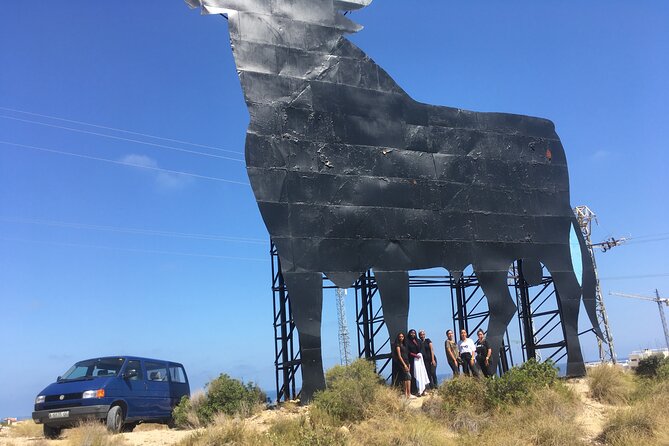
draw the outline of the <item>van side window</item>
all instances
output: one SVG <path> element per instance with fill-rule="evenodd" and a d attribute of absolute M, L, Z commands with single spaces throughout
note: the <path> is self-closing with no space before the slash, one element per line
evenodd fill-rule
<path fill-rule="evenodd" d="M 169 368 L 170 378 L 172 382 L 179 383 L 186 383 L 185 374 L 184 369 L 180 366 L 170 366 Z"/>
<path fill-rule="evenodd" d="M 166 365 L 162 363 L 149 362 L 145 362 L 146 367 L 147 371 L 148 381 L 168 381 L 167 369 Z"/>
<path fill-rule="evenodd" d="M 126 366 L 125 371 L 126 375 L 130 370 L 135 370 L 137 373 L 132 376 L 128 379 L 132 381 L 138 380 L 142 380 L 143 378 L 143 374 L 141 365 L 140 361 L 136 360 L 129 360 Z"/>

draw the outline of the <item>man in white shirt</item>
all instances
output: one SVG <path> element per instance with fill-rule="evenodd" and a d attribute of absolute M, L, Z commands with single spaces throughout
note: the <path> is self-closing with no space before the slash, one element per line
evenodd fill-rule
<path fill-rule="evenodd" d="M 458 343 L 458 347 L 463 368 L 463 373 L 468 376 L 474 376 L 478 377 L 479 375 L 475 365 L 475 357 L 476 347 L 474 343 L 467 335 L 467 331 L 463 329 L 460 332 L 460 340 Z"/>

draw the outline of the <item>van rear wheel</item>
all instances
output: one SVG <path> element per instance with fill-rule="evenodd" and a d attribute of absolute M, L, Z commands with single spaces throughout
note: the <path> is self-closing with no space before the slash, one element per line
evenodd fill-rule
<path fill-rule="evenodd" d="M 113 433 L 119 433 L 123 426 L 124 417 L 122 408 L 119 406 L 114 406 L 107 412 L 106 425 L 108 430 Z"/>
<path fill-rule="evenodd" d="M 45 438 L 50 439 L 56 439 L 60 436 L 62 429 L 59 427 L 55 427 L 44 424 L 43 427 L 43 433 Z"/>

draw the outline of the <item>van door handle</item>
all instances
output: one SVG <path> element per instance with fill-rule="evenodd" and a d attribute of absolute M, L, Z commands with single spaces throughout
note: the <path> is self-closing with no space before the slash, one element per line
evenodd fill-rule
<path fill-rule="evenodd" d="M 145 381 L 144 384 L 145 390 L 148 390 L 148 385 Z"/>

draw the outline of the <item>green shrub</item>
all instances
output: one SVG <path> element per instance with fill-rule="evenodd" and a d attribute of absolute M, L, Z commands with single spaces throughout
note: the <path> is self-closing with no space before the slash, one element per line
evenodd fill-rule
<path fill-rule="evenodd" d="M 221 374 L 219 377 L 207 384 L 206 394 L 196 393 L 190 399 L 184 396 L 173 411 L 173 418 L 176 426 L 182 428 L 196 428 L 211 423 L 215 415 L 220 413 L 245 417 L 249 416 L 261 408 L 266 398 L 261 389 L 251 382 L 246 384 L 225 374 Z"/>
<path fill-rule="evenodd" d="M 358 359 L 348 366 L 335 366 L 326 373 L 326 390 L 317 393 L 313 399 L 312 410 L 316 413 L 320 412 L 329 416 L 334 423 L 358 422 L 364 419 L 368 410 L 374 403 L 383 387 L 381 378 L 376 374 L 373 363 L 363 359 Z"/>
<path fill-rule="evenodd" d="M 498 379 L 491 380 L 487 381 L 488 387 L 487 403 L 489 407 L 497 407 L 505 405 L 511 405 L 526 404 L 532 401 L 536 391 L 555 386 L 558 381 L 558 371 L 551 360 L 541 363 L 531 359 L 518 367 L 514 367 Z"/>
<path fill-rule="evenodd" d="M 667 362 L 663 364 L 657 369 L 657 372 L 656 377 L 661 380 L 668 381 L 669 381 L 669 361 L 665 361 Z"/>
<path fill-rule="evenodd" d="M 439 394 L 443 401 L 443 411 L 453 414 L 462 410 L 475 411 L 479 412 L 506 406 L 525 404 L 532 402 L 537 391 L 543 389 L 564 387 L 558 379 L 558 370 L 551 361 L 540 363 L 532 359 L 521 365 L 513 368 L 499 378 L 489 379 L 481 379 L 465 377 L 458 377 L 444 382 L 439 389 Z"/>
<path fill-rule="evenodd" d="M 232 378 L 226 374 L 222 374 L 218 377 L 206 385 L 206 400 L 203 405 L 198 408 L 198 418 L 205 423 L 209 423 L 215 414 L 222 413 L 229 415 L 235 415 L 248 416 L 257 410 L 259 405 L 265 402 L 266 396 L 262 390 L 252 382 L 245 384 L 242 381 Z"/>
<path fill-rule="evenodd" d="M 202 426 L 203 422 L 198 415 L 200 408 L 206 403 L 207 398 L 204 392 L 195 392 L 190 398 L 187 396 L 183 396 L 179 403 L 173 410 L 173 418 L 174 424 L 177 428 L 188 429 L 198 428 Z"/>
<path fill-rule="evenodd" d="M 656 354 L 640 360 L 638 366 L 635 371 L 637 375 L 646 378 L 655 378 L 659 375 L 665 375 L 669 370 L 669 358 L 659 354 Z"/>
<path fill-rule="evenodd" d="M 459 409 L 466 409 L 479 410 L 485 408 L 487 395 L 486 381 L 474 378 L 463 376 L 459 376 L 450 380 L 444 381 L 439 389 L 439 394 L 443 400 L 443 407 L 447 412 L 452 413 Z"/>

